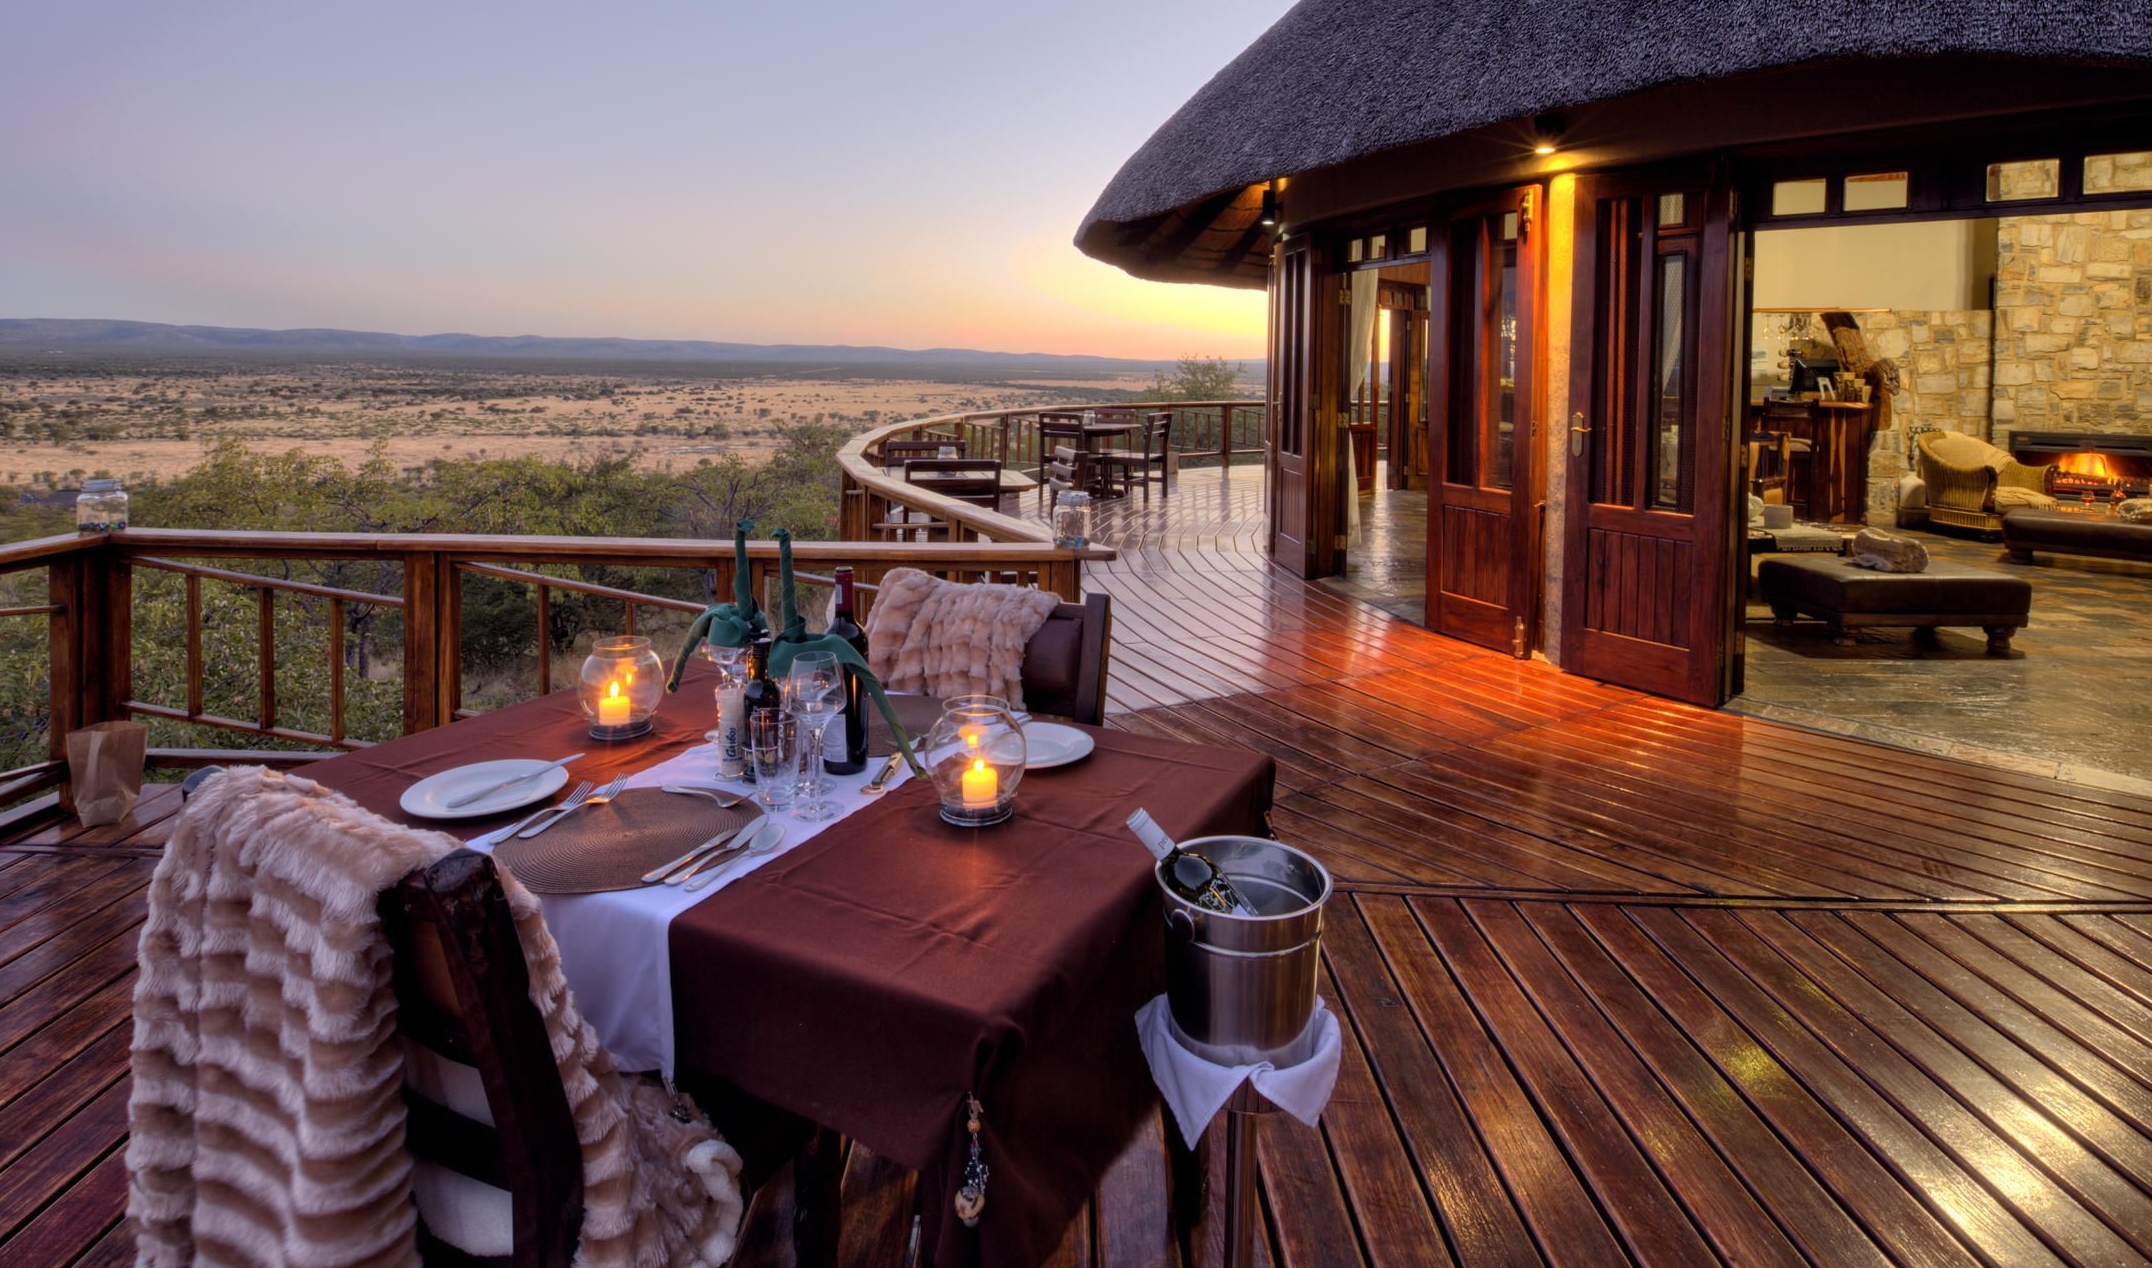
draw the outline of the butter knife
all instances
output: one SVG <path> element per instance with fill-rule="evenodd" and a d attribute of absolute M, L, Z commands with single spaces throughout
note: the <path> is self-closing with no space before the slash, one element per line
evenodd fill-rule
<path fill-rule="evenodd" d="M 860 796 L 879 796 L 885 789 L 888 780 L 892 778 L 902 760 L 902 753 L 897 753 L 889 756 L 885 763 L 872 779 L 860 788 Z"/>
<path fill-rule="evenodd" d="M 736 848 L 749 840 L 767 816 L 760 816 L 739 828 L 722 831 L 673 860 L 641 875 L 642 884 L 652 884 L 664 879 L 670 874 L 701 858 L 704 854 L 728 842 L 726 849 Z"/>
<path fill-rule="evenodd" d="M 696 868 L 697 876 L 682 886 L 686 892 L 695 892 L 712 883 L 736 863 L 766 855 L 777 849 L 784 839 L 786 828 L 784 824 L 772 822 L 766 824 L 756 836 L 750 848 L 737 856 L 727 857 L 715 867 L 707 866 L 713 860 L 707 859 Z"/>

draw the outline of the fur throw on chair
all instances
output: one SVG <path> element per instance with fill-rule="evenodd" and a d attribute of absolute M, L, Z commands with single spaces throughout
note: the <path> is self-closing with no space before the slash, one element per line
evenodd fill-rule
<path fill-rule="evenodd" d="M 978 693 L 1002 696 L 1018 709 L 1024 708 L 1020 678 L 1026 646 L 1062 600 L 1050 592 L 1012 585 L 951 583 L 907 567 L 884 575 L 866 621 L 871 668 L 889 691 L 922 693 L 942 698 Z"/>
<path fill-rule="evenodd" d="M 184 809 L 152 881 L 134 1001 L 129 1204 L 141 1265 L 417 1265 L 411 1159 L 404 1149 L 404 1060 L 388 946 L 375 909 L 378 895 L 401 877 L 460 848 L 451 836 L 397 827 L 310 781 L 258 768 L 234 768 L 205 783 Z M 663 1091 L 624 1079 L 575 1008 L 535 898 L 503 870 L 500 876 L 529 966 L 531 999 L 544 1020 L 581 1143 L 585 1211 L 576 1263 L 590 1268 L 716 1265 L 731 1255 L 742 1211 L 737 1156 L 700 1117 L 679 1124 Z"/>

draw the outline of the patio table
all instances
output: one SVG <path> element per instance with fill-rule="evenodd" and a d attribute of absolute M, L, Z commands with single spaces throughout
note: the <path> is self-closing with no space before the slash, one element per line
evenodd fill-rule
<path fill-rule="evenodd" d="M 1066 1226 L 1156 1103 L 1132 1025 L 1135 1009 L 1163 988 L 1163 922 L 1147 856 L 1122 823 L 1141 804 L 1176 837 L 1263 831 L 1275 767 L 1268 756 L 1091 729 L 1097 749 L 1082 763 L 1026 774 L 1011 822 L 988 830 L 955 829 L 939 820 L 931 783 L 917 779 L 675 918 L 670 933 L 677 1055 L 683 1068 L 727 1079 L 750 1094 L 843 1133 L 920 1174 L 923 1245 L 934 1264 L 1035 1263 L 1050 1254 Z M 699 662 L 641 740 L 593 745 L 570 691 L 313 764 L 305 773 L 390 819 L 439 829 L 401 813 L 396 800 L 414 779 L 472 760 L 590 750 L 572 774 L 594 781 L 643 769 L 703 742 L 712 672 Z M 992 1170 L 986 1214 L 976 1229 L 964 1229 L 950 1208 L 968 1150 L 963 1108 L 969 1093 L 984 1104 L 983 1151 Z M 468 838 L 507 821 L 505 816 L 445 825 Z"/>

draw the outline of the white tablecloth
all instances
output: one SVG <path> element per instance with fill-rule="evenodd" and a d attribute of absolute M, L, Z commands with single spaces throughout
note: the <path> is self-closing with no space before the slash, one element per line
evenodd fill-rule
<path fill-rule="evenodd" d="M 875 758 L 859 774 L 830 776 L 837 788 L 831 797 L 846 809 L 837 819 L 809 824 L 782 810 L 775 819 L 787 829 L 780 848 L 756 860 L 730 863 L 718 881 L 693 894 L 670 884 L 594 894 L 541 896 L 545 918 L 561 953 L 563 969 L 578 1006 L 624 1071 L 658 1070 L 671 1077 L 675 1062 L 668 929 L 674 917 L 846 818 L 875 799 L 858 793 L 883 763 Z M 746 792 L 749 785 L 717 776 L 717 747 L 706 744 L 628 778 L 627 787 L 654 787 L 668 783 L 715 785 Z M 911 777 L 902 764 L 886 786 L 893 791 Z"/>

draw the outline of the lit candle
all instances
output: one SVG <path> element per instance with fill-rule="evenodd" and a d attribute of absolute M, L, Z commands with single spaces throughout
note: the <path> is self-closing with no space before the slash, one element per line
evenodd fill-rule
<path fill-rule="evenodd" d="M 996 807 L 998 799 L 998 774 L 981 758 L 974 758 L 961 777 L 961 792 L 963 805 L 968 810 L 991 810 Z"/>
<path fill-rule="evenodd" d="M 615 681 L 609 684 L 608 694 L 598 701 L 597 720 L 600 727 L 627 727 L 630 723 L 631 700 L 621 694 L 620 682 Z"/>

